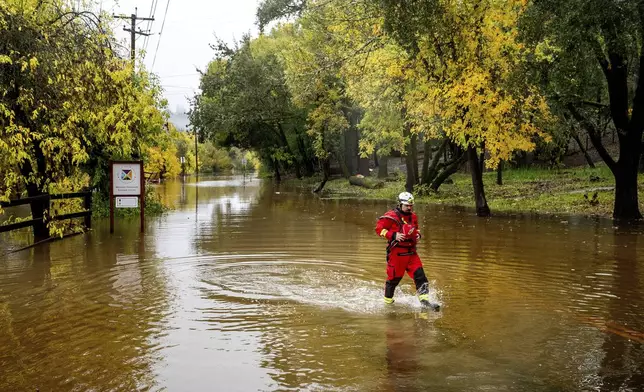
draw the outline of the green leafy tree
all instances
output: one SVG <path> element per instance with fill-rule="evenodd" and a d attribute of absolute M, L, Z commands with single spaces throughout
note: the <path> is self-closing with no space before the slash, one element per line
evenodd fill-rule
<path fill-rule="evenodd" d="M 311 159 L 305 146 L 297 138 L 303 131 L 303 112 L 293 106 L 285 83 L 283 69 L 275 54 L 269 49 L 262 46 L 266 43 L 262 40 L 252 41 L 246 36 L 238 47 L 231 49 L 221 43 L 216 48 L 216 57 L 210 64 L 201 81 L 202 92 L 195 100 L 195 107 L 191 114 L 191 122 L 202 134 L 224 146 L 235 146 L 246 149 L 253 149 L 273 167 L 276 178 L 280 177 L 279 167 L 294 171 L 298 178 L 302 176 L 301 167 L 306 169 L 307 173 L 313 169 Z"/>
<path fill-rule="evenodd" d="M 644 3 L 640 1 L 576 0 L 561 2 L 546 0 L 534 1 L 521 22 L 526 42 L 535 48 L 536 54 L 534 63 L 538 79 L 547 89 L 561 116 L 571 117 L 586 131 L 599 155 L 610 169 L 615 179 L 615 200 L 612 217 L 623 220 L 642 219 L 638 199 L 637 180 L 642 147 L 642 136 L 644 128 L 644 81 L 641 77 L 642 67 L 644 63 Z M 604 119 L 610 119 L 617 134 L 619 145 L 619 156 L 616 160 L 605 147 L 602 130 L 610 124 Z"/>

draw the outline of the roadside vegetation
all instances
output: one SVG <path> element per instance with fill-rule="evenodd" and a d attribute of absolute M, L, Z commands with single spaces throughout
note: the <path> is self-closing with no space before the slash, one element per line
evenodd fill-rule
<path fill-rule="evenodd" d="M 614 184 L 610 170 L 606 166 L 601 165 L 595 168 L 579 167 L 550 169 L 540 168 L 512 169 L 503 172 L 503 184 L 497 185 L 497 172 L 485 172 L 483 178 L 489 203 L 493 211 L 508 213 L 524 213 L 595 216 L 611 218 L 614 202 Z M 320 196 L 324 198 L 337 199 L 350 198 L 370 200 L 385 200 L 394 203 L 398 194 L 404 189 L 406 183 L 402 174 L 392 176 L 386 181 L 380 181 L 375 177 L 371 178 L 377 189 L 353 185 L 345 178 L 336 178 L 329 181 Z M 456 173 L 437 191 L 420 188 L 416 189 L 416 202 L 420 204 L 437 204 L 472 208 L 472 187 L 470 175 L 466 173 Z M 312 191 L 320 179 L 314 177 L 307 180 L 287 180 L 284 185 L 304 191 Z M 644 175 L 639 175 L 639 191 L 644 191 Z"/>
<path fill-rule="evenodd" d="M 345 0 L 262 0 L 256 14 L 261 33 L 258 37 L 246 36 L 232 45 L 219 41 L 213 42 L 213 59 L 203 71 L 200 93 L 195 97 L 190 119 L 201 135 L 219 145 L 254 150 L 276 182 L 289 177 L 316 179 L 315 193 L 324 191 L 335 175 L 369 187 L 370 167 L 385 179 L 391 157 L 404 157 L 404 188 L 440 202 L 471 203 L 478 216 L 487 216 L 495 209 L 505 210 L 522 201 L 525 207 L 561 211 L 569 208 L 607 211 L 618 220 L 640 220 L 638 174 L 643 168 L 641 157 L 644 120 L 644 78 L 639 77 L 644 59 L 644 5 L 640 2 L 615 3 L 598 0 L 491 1 Z M 537 167 L 558 168 L 570 148 L 578 148 L 587 165 L 604 165 L 598 183 L 613 190 L 590 194 L 589 208 L 565 187 L 552 186 L 548 179 L 515 182 L 512 173 L 502 187 L 491 186 L 488 170 L 528 167 L 520 158 L 533 153 Z M 559 192 L 558 201 L 551 201 L 549 192 Z M 470 185 L 465 184 L 464 172 L 469 173 Z M 450 177 L 455 184 L 444 184 Z"/>

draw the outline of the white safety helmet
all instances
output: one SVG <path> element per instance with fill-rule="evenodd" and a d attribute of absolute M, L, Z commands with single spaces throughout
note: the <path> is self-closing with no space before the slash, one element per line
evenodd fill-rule
<path fill-rule="evenodd" d="M 407 192 L 403 192 L 399 194 L 398 199 L 399 204 L 412 205 L 414 204 L 414 197 L 411 193 Z"/>

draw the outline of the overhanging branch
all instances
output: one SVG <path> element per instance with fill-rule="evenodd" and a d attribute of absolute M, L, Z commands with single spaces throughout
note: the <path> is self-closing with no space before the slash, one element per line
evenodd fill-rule
<path fill-rule="evenodd" d="M 577 109 L 574 105 L 568 103 L 567 108 L 576 120 L 586 129 L 589 136 L 593 145 L 596 149 L 601 158 L 606 162 L 607 166 L 614 172 L 616 167 L 616 163 L 610 154 L 603 145 L 602 139 L 600 134 L 594 125 L 584 116 Z"/>

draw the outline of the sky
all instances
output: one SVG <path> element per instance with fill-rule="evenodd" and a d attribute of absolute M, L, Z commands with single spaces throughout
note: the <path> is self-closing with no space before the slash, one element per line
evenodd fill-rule
<path fill-rule="evenodd" d="M 137 50 L 147 48 L 144 63 L 147 68 L 159 76 L 169 108 L 173 112 L 190 109 L 188 97 L 192 97 L 198 91 L 199 77 L 196 68 L 204 70 L 215 53 L 208 45 L 215 42 L 215 36 L 230 44 L 241 38 L 243 34 L 249 33 L 253 36 L 258 36 L 255 13 L 260 0 L 157 0 L 154 20 L 148 29 L 148 22 L 139 22 L 138 27 L 144 31 L 149 30 L 153 34 L 147 39 L 141 35 L 137 35 L 136 46 Z M 135 6 L 139 17 L 149 17 L 153 0 L 98 0 L 98 7 L 112 14 L 128 16 L 135 12 Z M 130 25 L 130 20 L 117 20 L 114 29 L 116 35 L 129 49 L 131 33 L 123 31 L 123 27 Z"/>

